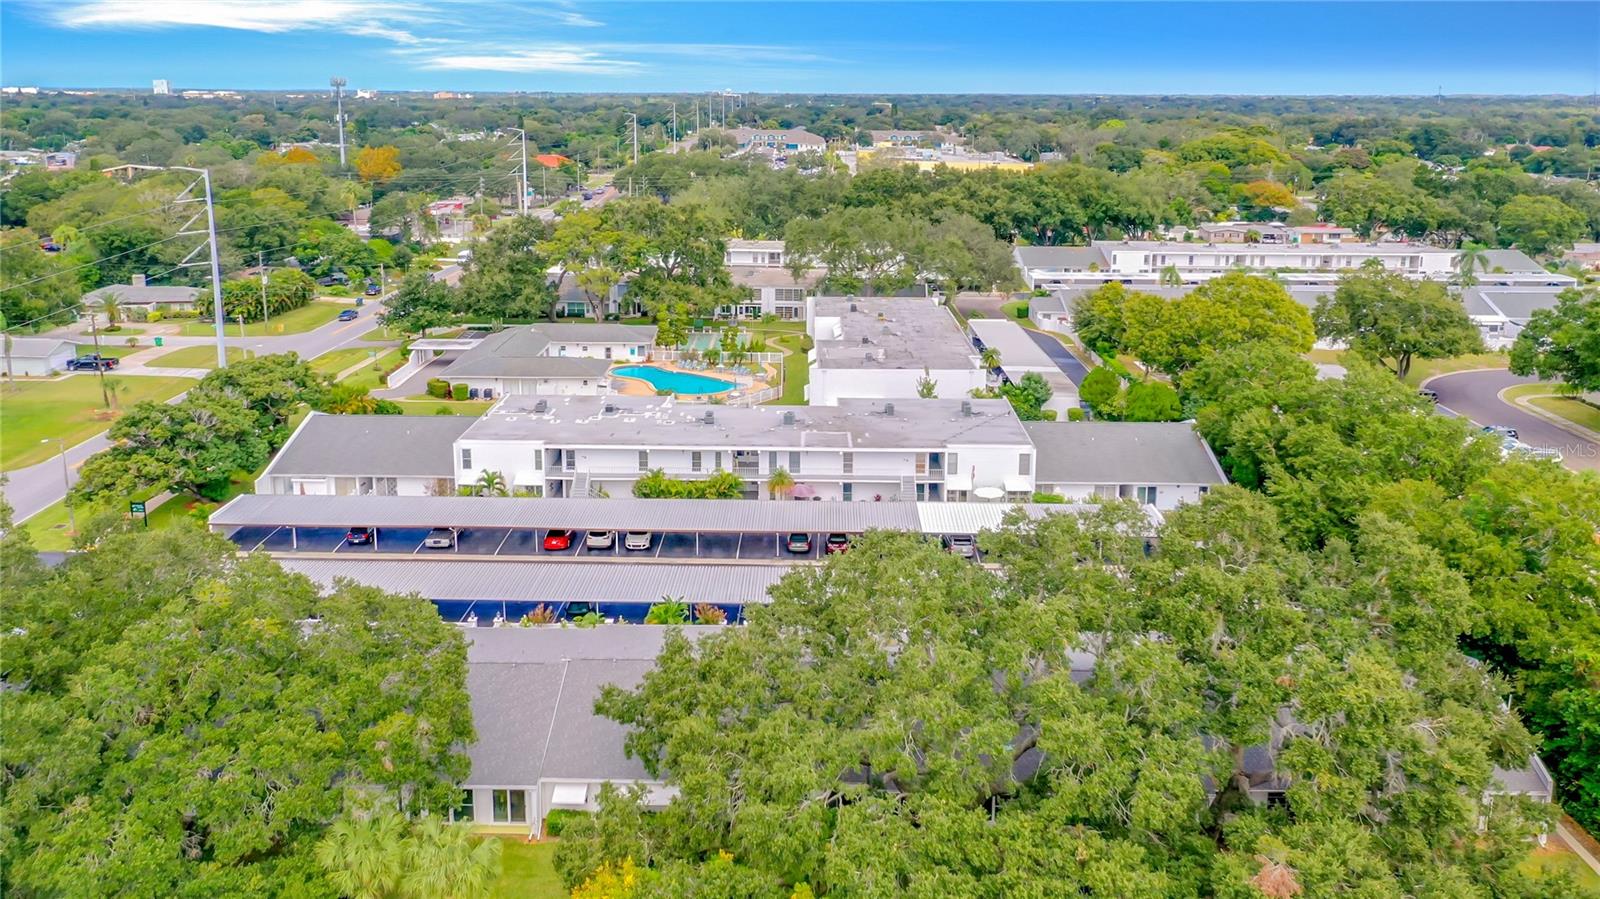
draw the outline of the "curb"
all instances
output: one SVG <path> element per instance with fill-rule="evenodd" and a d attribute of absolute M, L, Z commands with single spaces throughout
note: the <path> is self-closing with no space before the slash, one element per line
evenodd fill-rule
<path fill-rule="evenodd" d="M 1571 422 L 1560 416 L 1543 410 L 1527 401 L 1533 398 L 1547 396 L 1558 397 L 1562 394 L 1537 394 L 1511 399 L 1505 398 L 1505 393 L 1512 388 L 1507 387 L 1497 392 L 1496 397 L 1503 404 L 1539 417 L 1566 432 L 1587 442 L 1600 444 L 1600 434 Z"/>

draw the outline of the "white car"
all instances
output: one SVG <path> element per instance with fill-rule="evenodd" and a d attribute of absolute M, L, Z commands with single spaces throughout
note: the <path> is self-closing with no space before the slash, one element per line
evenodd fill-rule
<path fill-rule="evenodd" d="M 628 531 L 624 539 L 624 548 L 631 551 L 644 551 L 650 549 L 652 538 L 652 532 Z"/>
<path fill-rule="evenodd" d="M 949 535 L 944 538 L 944 544 L 947 551 L 965 558 L 973 558 L 976 552 L 974 536 L 970 535 Z"/>
<path fill-rule="evenodd" d="M 611 531 L 588 531 L 585 537 L 584 544 L 587 549 L 611 549 L 615 543 L 615 533 Z"/>
<path fill-rule="evenodd" d="M 455 547 L 456 537 L 455 530 L 448 528 L 434 528 L 428 533 L 423 542 L 424 547 L 432 549 L 448 549 Z"/>

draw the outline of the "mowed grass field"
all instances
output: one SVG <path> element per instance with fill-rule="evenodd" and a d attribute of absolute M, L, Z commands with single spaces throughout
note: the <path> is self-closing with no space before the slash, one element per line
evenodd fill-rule
<path fill-rule="evenodd" d="M 53 439 L 47 444 L 40 441 L 58 437 L 69 447 L 109 427 L 117 416 L 105 409 L 98 375 L 91 373 L 81 373 L 52 381 L 20 381 L 0 386 L 0 416 L 4 422 L 0 435 L 0 470 L 13 470 L 43 461 L 60 451 Z M 177 377 L 157 377 L 108 375 L 105 382 L 114 389 L 116 406 L 125 409 L 142 400 L 165 400 L 196 384 L 193 379 Z"/>

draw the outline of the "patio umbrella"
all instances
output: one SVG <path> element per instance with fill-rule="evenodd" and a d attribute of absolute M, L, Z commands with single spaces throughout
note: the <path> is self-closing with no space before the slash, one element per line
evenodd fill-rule
<path fill-rule="evenodd" d="M 973 495 L 979 499 L 988 500 L 994 500 L 1004 498 L 1005 492 L 999 488 L 993 487 L 979 487 L 973 491 Z"/>
<path fill-rule="evenodd" d="M 792 497 L 798 499 L 808 499 L 816 496 L 816 492 L 815 488 L 807 484 L 795 484 L 789 492 Z"/>

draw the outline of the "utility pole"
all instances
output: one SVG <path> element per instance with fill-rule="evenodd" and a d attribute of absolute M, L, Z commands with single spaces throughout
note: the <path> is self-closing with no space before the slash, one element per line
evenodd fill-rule
<path fill-rule="evenodd" d="M 103 362 L 97 362 L 96 370 L 102 394 L 103 403 L 107 410 L 111 410 L 111 399 L 105 380 L 105 367 Z M 101 348 L 98 329 L 98 317 L 91 312 L 90 320 L 96 359 L 101 359 Z"/>
<path fill-rule="evenodd" d="M 701 126 L 699 99 L 697 97 L 694 102 L 695 126 L 696 133 L 700 130 Z"/>
<path fill-rule="evenodd" d="M 345 78 L 335 76 L 329 80 L 334 90 L 336 98 L 336 115 L 338 128 L 340 168 L 346 167 L 346 150 L 344 120 L 342 109 L 342 91 L 347 82 Z"/>
<path fill-rule="evenodd" d="M 634 165 L 637 165 L 639 157 L 638 142 L 638 118 L 636 113 L 630 113 L 629 115 L 632 127 L 632 161 Z"/>
<path fill-rule="evenodd" d="M 676 106 L 675 100 L 671 107 L 671 120 L 672 140 L 674 144 L 678 141 L 678 122 Z"/>
<path fill-rule="evenodd" d="M 260 273 L 261 296 L 263 309 L 263 333 L 265 335 L 269 316 L 268 311 L 268 283 L 267 272 L 264 262 L 264 251 L 258 251 L 258 266 Z"/>
<path fill-rule="evenodd" d="M 219 369 L 226 367 L 225 320 L 221 287 L 220 256 L 217 241 L 214 203 L 209 169 L 172 165 L 171 169 L 198 173 L 201 177 L 184 189 L 176 202 L 205 202 L 204 212 L 207 222 L 205 231 L 189 230 L 196 223 L 200 214 L 196 213 L 177 232 L 184 235 L 205 233 L 208 239 L 192 251 L 179 263 L 179 267 L 187 267 L 203 246 L 209 250 L 217 351 Z M 197 185 L 203 185 L 203 199 L 188 196 Z"/>

